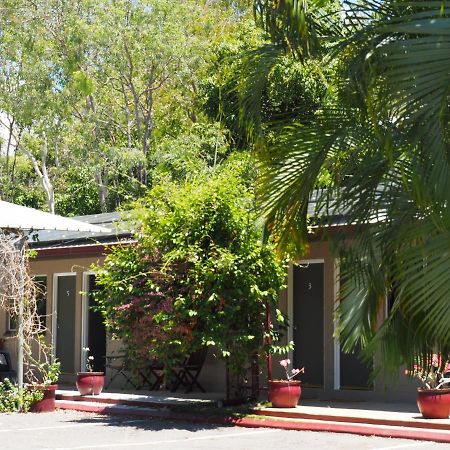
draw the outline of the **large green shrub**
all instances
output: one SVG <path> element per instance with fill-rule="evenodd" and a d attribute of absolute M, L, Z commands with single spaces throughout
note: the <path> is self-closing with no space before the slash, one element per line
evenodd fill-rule
<path fill-rule="evenodd" d="M 267 303 L 276 303 L 285 275 L 282 264 L 278 261 L 271 247 L 261 242 L 261 231 L 255 226 L 256 218 L 253 212 L 254 198 L 249 180 L 250 162 L 241 159 L 233 161 L 209 179 L 200 178 L 180 186 L 171 182 L 162 183 L 151 190 L 146 199 L 139 204 L 131 216 L 136 226 L 136 245 L 118 246 L 108 255 L 102 268 L 97 268 L 97 279 L 100 287 L 97 298 L 109 329 L 115 335 L 122 338 L 135 359 L 156 358 L 169 365 L 180 357 L 204 346 L 214 346 L 220 356 L 227 358 L 231 368 L 237 371 L 256 353 L 262 354 L 264 342 L 264 323 Z"/>

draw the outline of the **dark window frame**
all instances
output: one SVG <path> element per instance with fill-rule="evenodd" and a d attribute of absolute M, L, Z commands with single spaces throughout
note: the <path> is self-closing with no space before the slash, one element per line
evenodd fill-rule
<path fill-rule="evenodd" d="M 12 334 L 18 331 L 18 326 L 17 315 L 15 314 L 7 313 L 6 316 L 6 334 Z M 14 326 L 12 326 L 12 323 L 14 323 Z"/>
<path fill-rule="evenodd" d="M 48 276 L 45 274 L 41 275 L 35 275 L 33 278 L 35 282 L 38 286 L 38 291 L 36 299 L 36 306 L 37 312 L 42 329 L 44 330 L 46 329 L 47 313 L 47 308 L 48 286 Z"/>

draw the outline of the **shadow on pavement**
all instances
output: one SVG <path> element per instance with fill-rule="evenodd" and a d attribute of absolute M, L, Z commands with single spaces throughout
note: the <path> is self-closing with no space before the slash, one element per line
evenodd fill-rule
<path fill-rule="evenodd" d="M 107 427 L 114 427 L 136 429 L 152 431 L 170 430 L 189 431 L 193 431 L 212 430 L 226 426 L 231 426 L 231 424 L 221 424 L 207 423 L 207 419 L 205 416 L 205 422 L 201 423 L 187 420 L 175 420 L 168 418 L 149 418 L 134 416 L 120 416 L 97 415 L 88 418 L 86 417 L 68 420 L 67 423 L 88 424 L 102 424 Z"/>

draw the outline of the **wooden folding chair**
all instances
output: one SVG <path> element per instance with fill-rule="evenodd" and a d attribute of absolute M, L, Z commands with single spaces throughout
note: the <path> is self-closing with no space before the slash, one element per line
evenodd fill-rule
<path fill-rule="evenodd" d="M 156 360 L 151 360 L 146 364 L 139 370 L 139 374 L 143 381 L 145 387 L 146 384 L 149 388 L 149 390 L 156 390 L 160 388 L 164 381 L 164 365 Z"/>
<path fill-rule="evenodd" d="M 206 392 L 205 390 L 198 381 L 198 377 L 205 361 L 208 349 L 205 347 L 193 353 L 183 361 L 183 363 L 177 366 L 171 368 L 175 374 L 175 380 L 171 390 L 173 392 L 177 390 L 180 385 L 186 386 L 186 393 L 191 392 L 194 387 L 199 388 L 202 392 Z"/>
<path fill-rule="evenodd" d="M 127 366 L 126 357 L 123 353 L 119 355 L 112 355 L 106 356 L 106 368 L 110 369 L 111 372 L 110 379 L 105 388 L 106 390 L 117 377 L 121 376 L 126 380 L 125 387 L 129 384 L 135 389 L 141 388 L 134 382 L 132 374 Z"/>

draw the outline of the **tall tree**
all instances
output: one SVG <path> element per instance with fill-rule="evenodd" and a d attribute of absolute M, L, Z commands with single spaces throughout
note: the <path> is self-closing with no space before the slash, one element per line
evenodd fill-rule
<path fill-rule="evenodd" d="M 211 43 L 221 38 L 238 13 L 235 5 L 231 7 L 192 0 L 174 3 L 167 0 L 121 1 L 116 2 L 83 0 L 68 2 L 61 0 L 37 1 L 2 2 L 2 17 L 0 85 L 0 108 L 5 128 L 3 176 L 13 178 L 13 159 L 17 149 L 30 159 L 47 197 L 49 210 L 68 207 L 67 193 L 80 190 L 64 183 L 76 182 L 77 177 L 66 175 L 74 167 L 84 164 L 83 178 L 90 177 L 96 186 L 100 210 L 105 211 L 117 208 L 120 203 L 141 196 L 151 183 L 155 162 L 168 159 L 161 153 L 184 154 L 183 146 L 191 134 L 196 143 L 198 163 L 212 159 L 203 150 L 211 148 L 211 133 L 205 131 L 211 121 L 204 116 L 198 106 L 199 78 L 206 72 Z M 212 124 L 217 144 L 213 146 L 216 157 L 222 150 L 220 127 Z M 167 149 L 167 141 L 180 147 Z M 191 159 L 195 151 L 186 160 Z"/>
<path fill-rule="evenodd" d="M 58 48 L 62 25 L 68 13 L 58 1 L 46 1 L 38 4 L 24 0 L 16 2 L 5 2 L 2 6 L 2 33 L 0 39 L 0 84 L 1 88 L 0 101 L 0 108 L 2 112 L 2 124 L 8 137 L 6 145 L 5 166 L 2 175 L 11 181 L 14 177 L 14 166 L 10 162 L 12 155 L 24 154 L 30 161 L 46 195 L 47 207 L 50 212 L 55 213 L 55 195 L 49 165 L 58 165 L 65 127 L 71 119 L 70 110 L 66 105 L 71 102 L 70 94 L 65 88 L 66 81 Z M 80 2 L 74 2 L 70 13 L 75 14 Z"/>
<path fill-rule="evenodd" d="M 381 349 L 385 367 L 396 370 L 401 363 L 412 363 L 417 357 L 434 351 L 450 353 L 450 262 L 449 253 L 450 223 L 450 140 L 449 136 L 450 10 L 445 3 L 428 1 L 347 1 L 338 17 L 343 19 L 344 28 L 341 33 L 320 1 L 255 1 L 256 15 L 262 26 L 270 32 L 274 45 L 292 52 L 302 61 L 318 55 L 323 58 L 323 64 L 338 63 L 334 95 L 309 124 L 290 123 L 262 158 L 260 183 L 262 208 L 286 248 L 291 242 L 304 243 L 307 239 L 308 218 L 307 210 L 313 196 L 317 205 L 316 218 L 345 213 L 348 223 L 354 225 L 354 235 L 340 234 L 337 241 L 344 285 L 356 287 L 342 294 L 340 316 L 341 338 L 347 350 L 359 342 L 370 355 Z M 377 319 L 386 299 L 386 291 L 391 293 L 392 308 L 381 328 Z M 248 118 L 258 114 L 253 101 L 243 102 Z M 317 191 L 324 170 L 329 176 L 326 187 Z M 351 277 L 356 283 L 344 283 Z"/>
<path fill-rule="evenodd" d="M 80 148 L 92 162 L 99 190 L 102 209 L 107 210 L 107 201 L 118 166 L 129 163 L 129 167 L 122 167 L 122 172 L 127 171 L 138 193 L 142 195 L 143 189 L 150 184 L 149 165 L 161 148 L 158 141 L 166 137 L 164 129 L 170 123 L 168 133 L 172 138 L 190 126 L 195 132 L 195 125 L 199 120 L 196 104 L 198 92 L 198 77 L 204 70 L 211 40 L 220 32 L 219 23 L 226 19 L 226 13 L 216 14 L 214 8 L 202 2 L 189 1 L 173 3 L 167 0 L 149 0 L 140 2 L 97 2 L 93 11 L 93 17 L 88 26 L 87 50 L 79 68 L 79 73 L 89 87 L 89 93 L 76 108 L 75 114 L 84 133 Z"/>

